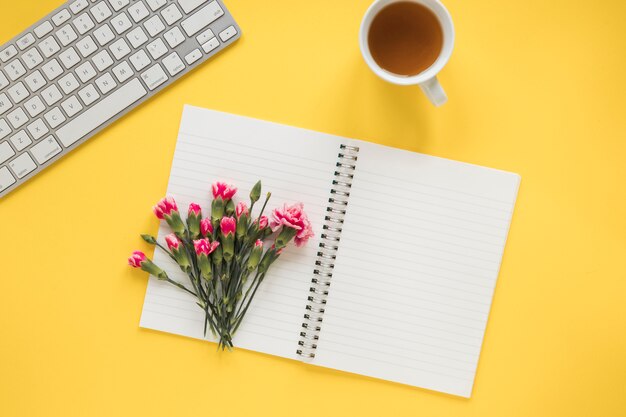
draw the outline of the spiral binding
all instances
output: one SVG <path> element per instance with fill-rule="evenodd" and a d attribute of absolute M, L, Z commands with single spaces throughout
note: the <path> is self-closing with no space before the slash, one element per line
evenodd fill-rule
<path fill-rule="evenodd" d="M 318 251 L 308 296 L 304 319 L 296 353 L 305 360 L 310 360 L 314 358 L 328 295 L 335 261 L 341 236 L 342 228 L 347 209 L 359 148 L 341 144 L 331 189 Z"/>

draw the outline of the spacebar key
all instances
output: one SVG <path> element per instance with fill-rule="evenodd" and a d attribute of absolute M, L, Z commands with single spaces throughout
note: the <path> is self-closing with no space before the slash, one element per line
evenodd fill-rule
<path fill-rule="evenodd" d="M 134 79 L 99 102 L 61 128 L 57 130 L 57 136 L 66 148 L 81 139 L 91 132 L 146 95 L 147 93 L 139 79 Z"/>

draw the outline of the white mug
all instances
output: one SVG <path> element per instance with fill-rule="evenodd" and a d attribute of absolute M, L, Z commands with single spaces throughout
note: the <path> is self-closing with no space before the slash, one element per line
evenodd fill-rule
<path fill-rule="evenodd" d="M 361 52 L 366 62 L 373 72 L 385 81 L 400 85 L 419 85 L 430 101 L 436 106 L 440 106 L 446 103 L 448 99 L 436 76 L 449 60 L 453 49 L 455 35 L 454 26 L 450 14 L 442 3 L 437 0 L 376 0 L 368 9 L 361 23 L 359 38 Z M 390 4 L 409 1 L 421 4 L 433 12 L 437 18 L 443 31 L 443 45 L 439 56 L 431 66 L 419 74 L 412 76 L 404 76 L 392 73 L 380 67 L 372 57 L 369 47 L 368 37 L 371 24 L 376 15 L 384 8 Z"/>

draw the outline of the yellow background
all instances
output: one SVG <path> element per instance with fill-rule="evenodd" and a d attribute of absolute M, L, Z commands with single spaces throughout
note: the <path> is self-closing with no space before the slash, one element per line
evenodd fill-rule
<path fill-rule="evenodd" d="M 54 167 L 0 201 L 0 416 L 181 416 L 202 415 L 341 416 L 626 416 L 626 3 L 622 0 L 589 1 L 575 0 L 446 0 L 458 32 L 453 56 L 440 78 L 451 99 L 442 109 L 433 108 L 416 87 L 397 87 L 380 81 L 367 69 L 358 52 L 358 23 L 371 0 L 227 0 L 227 4 L 245 32 L 239 43 L 59 162 Z M 150 251 L 137 235 L 158 230 L 149 209 L 165 192 L 182 107 L 185 103 L 246 115 L 521 173 L 522 183 L 493 304 L 472 398 L 467 400 L 400 385 L 301 364 L 248 351 L 217 355 L 214 345 L 138 328 L 147 276 L 126 266 L 126 257 L 134 248 Z M 61 0 L 4 1 L 0 18 L 0 39 L 7 40 L 57 6 Z"/>

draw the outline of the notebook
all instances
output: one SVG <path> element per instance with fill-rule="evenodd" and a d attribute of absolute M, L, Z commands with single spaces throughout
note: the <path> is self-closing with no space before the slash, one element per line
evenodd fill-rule
<path fill-rule="evenodd" d="M 207 210 L 210 200 L 210 183 L 220 179 L 237 185 L 243 200 L 257 180 L 262 179 L 264 190 L 273 191 L 269 207 L 301 201 L 313 225 L 315 236 L 304 248 L 289 247 L 269 272 L 233 342 L 237 347 L 463 397 L 471 395 L 485 329 L 520 181 L 516 174 L 249 118 L 185 106 L 167 190 L 181 208 L 195 201 Z M 204 316 L 192 297 L 174 287 L 150 277 L 140 323 L 141 327 L 202 339 Z M 186 278 L 168 257 L 157 251 L 154 260 L 173 278 L 185 283 Z M 169 233 L 166 225 L 160 225 L 159 240 Z"/>

